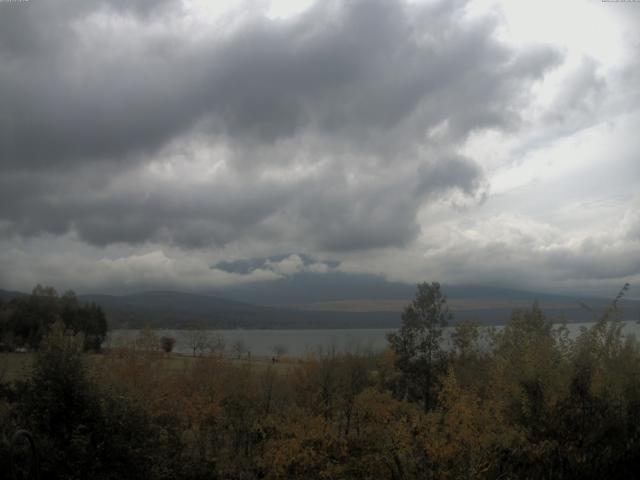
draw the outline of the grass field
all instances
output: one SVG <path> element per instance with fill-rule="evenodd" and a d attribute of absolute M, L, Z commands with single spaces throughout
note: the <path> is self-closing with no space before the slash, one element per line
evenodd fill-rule
<path fill-rule="evenodd" d="M 28 378 L 34 360 L 35 354 L 31 353 L 0 353 L 0 383 L 10 383 Z M 193 362 L 201 358 L 191 356 L 174 354 L 166 355 L 158 354 L 155 360 L 168 370 L 178 369 L 187 367 Z M 249 363 L 259 368 L 265 368 L 271 364 L 270 358 L 262 357 L 255 357 L 250 360 L 244 359 L 240 360 L 232 358 L 227 358 L 223 361 L 233 363 Z M 280 370 L 288 368 L 300 361 L 296 359 L 285 358 L 274 365 Z M 105 356 L 101 354 L 88 354 L 89 364 L 97 364 L 103 360 Z"/>
<path fill-rule="evenodd" d="M 33 362 L 34 356 L 33 354 L 25 353 L 0 353 L 0 382 L 12 382 L 26 378 L 30 371 Z"/>

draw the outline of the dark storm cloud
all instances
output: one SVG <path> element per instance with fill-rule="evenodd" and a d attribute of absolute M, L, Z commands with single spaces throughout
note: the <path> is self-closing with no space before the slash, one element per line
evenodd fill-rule
<path fill-rule="evenodd" d="M 518 109 L 527 98 L 527 83 L 536 79 L 559 60 L 558 53 L 546 47 L 517 53 L 493 39 L 494 21 L 490 18 L 464 23 L 461 18 L 462 2 L 426 7 L 409 6 L 397 1 L 372 0 L 346 3 L 321 2 L 295 22 L 284 24 L 258 20 L 226 40 L 213 56 L 206 77 L 211 80 L 204 95 L 211 106 L 207 114 L 220 122 L 226 134 L 240 141 L 272 142 L 308 130 L 365 151 L 392 158 L 422 140 L 429 129 L 447 120 L 449 140 L 459 140 L 475 129 L 486 127 L 513 127 L 518 121 Z"/>
<path fill-rule="evenodd" d="M 469 159 L 459 155 L 452 155 L 442 158 L 436 165 L 421 165 L 419 171 L 417 189 L 418 193 L 423 194 L 434 194 L 441 193 L 447 189 L 457 187 L 466 193 L 472 193 L 478 186 L 478 182 L 482 177 L 482 173 L 478 165 Z"/>
<path fill-rule="evenodd" d="M 182 188 L 150 183 L 142 189 L 139 178 L 135 177 L 116 184 L 106 184 L 96 188 L 101 173 L 86 173 L 72 177 L 61 175 L 36 176 L 36 187 L 31 175 L 19 174 L 0 178 L 0 198 L 8 200 L 0 205 L 0 212 L 3 218 L 10 220 L 11 233 L 28 236 L 46 232 L 63 233 L 72 229 L 83 239 L 89 243 L 102 246 L 112 243 L 125 243 L 140 244 L 148 240 L 163 241 L 189 248 L 226 243 L 241 235 L 284 202 L 290 192 L 266 186 L 243 190 L 222 185 Z"/>
<path fill-rule="evenodd" d="M 424 202 L 455 188 L 472 195 L 482 182 L 482 173 L 472 160 L 455 154 L 452 149 L 477 128 L 517 129 L 520 109 L 527 102 L 529 86 L 560 60 L 556 51 L 542 47 L 516 51 L 494 39 L 495 19 L 491 17 L 464 19 L 464 2 L 443 2 L 425 7 L 393 1 L 320 2 L 298 17 L 283 22 L 251 17 L 235 28 L 186 38 L 177 25 L 183 13 L 177 3 L 70 1 L 60 2 L 29 1 L 25 6 L 0 4 L 0 159 L 3 204 L 0 208 L 0 233 L 25 236 L 72 231 L 91 244 L 162 242 L 193 249 L 256 236 L 275 243 L 283 239 L 324 250 L 354 250 L 408 244 L 420 230 L 415 215 Z M 228 166 L 236 175 L 185 186 L 177 172 L 174 183 L 149 180 L 135 168 L 163 155 L 170 142 L 189 142 L 193 135 L 205 138 L 203 150 L 221 142 L 229 151 Z M 283 162 L 312 171 L 296 180 L 272 181 L 264 177 Z M 94 17 L 96 12 L 111 19 L 106 26 Z M 138 21 L 134 29 L 120 25 Z M 316 168 L 323 157 L 328 164 Z"/>
<path fill-rule="evenodd" d="M 189 67 L 171 51 L 172 32 L 138 42 L 137 35 L 120 39 L 104 26 L 91 25 L 90 21 L 92 13 L 123 20 L 130 17 L 140 22 L 140 30 L 147 21 L 154 22 L 153 13 L 168 9 L 170 2 L 79 1 L 73 0 L 54 2 L 36 0 L 22 4 L 0 3 L 0 157 L 5 168 L 46 168 L 52 170 L 66 168 L 75 163 L 98 159 L 117 161 L 129 154 L 157 146 L 167 141 L 179 130 L 178 125 L 188 126 L 197 108 L 178 82 L 184 81 L 187 88 L 192 83 L 184 73 L 180 79 L 172 72 L 183 70 L 188 73 Z"/>
<path fill-rule="evenodd" d="M 365 145 L 381 134 L 402 141 L 446 119 L 457 137 L 477 127 L 512 124 L 524 81 L 535 79 L 557 60 L 557 53 L 547 49 L 517 55 L 493 39 L 494 21 L 487 19 L 464 24 L 460 18 L 460 2 L 434 7 L 412 7 L 398 2 L 369 1 L 341 3 L 321 2 L 297 20 L 283 23 L 262 19 L 252 21 L 224 38 L 209 36 L 199 42 L 186 42 L 167 29 L 163 35 L 141 40 L 112 38 L 102 31 L 82 33 L 82 19 L 109 4 L 111 13 L 129 13 L 128 2 L 66 2 L 54 7 L 51 2 L 35 2 L 23 8 L 7 8 L 1 25 L 4 62 L 1 68 L 3 161 L 21 165 L 120 157 L 140 149 L 157 147 L 205 116 L 213 119 L 212 125 L 231 136 L 257 141 L 270 141 L 290 136 L 309 126 Z M 85 48 L 86 36 L 99 38 L 101 33 L 106 37 L 95 45 L 103 50 Z M 30 50 L 19 47 L 30 41 L 35 43 Z"/>
<path fill-rule="evenodd" d="M 407 244 L 420 229 L 415 220 L 416 211 L 424 199 L 452 188 L 473 189 L 472 184 L 480 175 L 476 166 L 453 158 L 451 170 L 436 163 L 432 166 L 421 165 L 419 172 L 409 168 L 403 173 L 396 172 L 350 185 L 341 172 L 332 171 L 322 172 L 316 177 L 288 184 L 261 180 L 254 173 L 233 177 L 227 182 L 182 186 L 148 180 L 130 173 L 131 177 L 100 185 L 101 178 L 109 176 L 107 171 L 87 172 L 71 176 L 63 174 L 35 175 L 15 172 L 0 179 L 0 216 L 10 222 L 4 233 L 30 236 L 46 233 L 61 234 L 73 229 L 85 242 L 101 246 L 116 243 L 142 244 L 146 241 L 162 242 L 186 248 L 200 248 L 213 245 L 223 245 L 243 237 L 271 239 L 292 239 L 300 244 L 324 250 L 344 251 Z"/>

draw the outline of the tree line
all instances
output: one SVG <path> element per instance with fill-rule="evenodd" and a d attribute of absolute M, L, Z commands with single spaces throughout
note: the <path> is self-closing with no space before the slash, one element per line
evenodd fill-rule
<path fill-rule="evenodd" d="M 419 285 L 414 301 L 404 310 L 402 328 L 391 335 L 385 352 L 323 350 L 295 362 L 278 364 L 230 361 L 219 353 L 183 360 L 158 352 L 122 348 L 92 356 L 82 355 L 82 340 L 58 321 L 43 339 L 30 377 L 21 383 L 3 384 L 0 393 L 0 424 L 3 434 L 22 426 L 31 430 L 39 441 L 45 478 L 258 479 L 557 479 L 638 478 L 640 459 L 640 346 L 634 337 L 623 334 L 616 300 L 599 319 L 572 338 L 564 325 L 554 323 L 538 306 L 514 312 L 504 329 L 486 329 L 469 322 L 455 325 L 450 348 L 443 348 L 443 327 L 452 319 L 444 296 L 436 283 Z"/>
<path fill-rule="evenodd" d="M 30 295 L 20 296 L 5 302 L 0 301 L 0 343 L 4 349 L 12 350 L 16 348 L 24 348 L 32 350 L 38 349 L 43 339 L 48 333 L 51 327 L 57 320 L 61 321 L 65 328 L 74 334 L 83 334 L 83 349 L 99 351 L 107 333 L 107 319 L 101 307 L 93 303 L 81 303 L 73 291 L 67 291 L 61 295 L 52 287 L 37 285 Z"/>

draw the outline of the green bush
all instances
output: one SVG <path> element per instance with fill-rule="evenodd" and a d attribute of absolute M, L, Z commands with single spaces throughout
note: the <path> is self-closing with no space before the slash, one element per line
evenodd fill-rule
<path fill-rule="evenodd" d="M 152 478 L 158 458 L 163 459 L 162 447 L 156 439 L 161 438 L 154 429 L 148 414 L 131 401 L 112 392 L 103 391 L 89 377 L 82 355 L 83 339 L 66 332 L 59 321 L 53 327 L 37 355 L 32 378 L 22 385 L 18 407 L 19 417 L 37 437 L 42 459 L 43 477 L 53 479 L 99 479 Z"/>

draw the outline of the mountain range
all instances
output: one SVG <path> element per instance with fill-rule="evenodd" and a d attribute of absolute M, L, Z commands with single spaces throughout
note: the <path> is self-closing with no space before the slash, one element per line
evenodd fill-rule
<path fill-rule="evenodd" d="M 289 328 L 293 329 L 316 328 L 395 328 L 400 325 L 402 309 L 414 298 L 415 286 L 398 282 L 390 282 L 372 275 L 351 275 L 339 274 L 301 274 L 273 281 L 230 287 L 213 292 L 150 291 L 120 295 L 94 294 L 79 294 L 80 301 L 97 303 L 105 310 L 111 328 L 137 328 L 148 325 L 158 328 L 247 328 L 266 329 Z M 443 286 L 455 321 L 474 320 L 484 324 L 501 324 L 507 320 L 514 309 L 529 308 L 536 300 L 549 316 L 571 322 L 589 321 L 598 317 L 612 299 L 575 297 L 484 286 Z M 640 301 L 623 299 L 618 303 L 624 321 L 636 321 L 640 319 Z M 0 298 L 5 300 L 25 294 L 0 290 Z"/>

